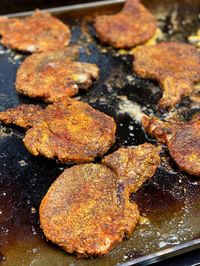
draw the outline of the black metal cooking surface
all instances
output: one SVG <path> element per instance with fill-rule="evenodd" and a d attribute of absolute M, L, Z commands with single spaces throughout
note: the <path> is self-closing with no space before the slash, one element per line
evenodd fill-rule
<path fill-rule="evenodd" d="M 164 148 L 163 150 L 161 166 L 151 181 L 147 183 L 132 197 L 138 204 L 142 217 L 141 222 L 130 239 L 126 240 L 107 256 L 100 258 L 77 260 L 75 256 L 67 254 L 49 242 L 46 242 L 39 226 L 38 209 L 40 202 L 51 184 L 67 165 L 58 164 L 54 161 L 30 155 L 23 145 L 22 140 L 25 131 L 16 127 L 6 127 L 1 124 L 0 131 L 0 263 L 4 266 L 30 266 L 54 265 L 58 266 L 71 265 L 81 266 L 88 265 L 100 265 L 109 266 L 124 262 L 195 239 L 200 238 L 200 180 L 180 172 Z M 99 80 L 88 92 L 79 94 L 80 99 L 89 103 L 97 109 L 113 116 L 118 126 L 116 143 L 109 152 L 113 151 L 122 146 L 138 145 L 146 141 L 155 142 L 146 136 L 139 123 L 134 121 L 129 114 L 120 113 L 119 105 L 127 98 L 131 102 L 137 102 L 146 113 L 156 113 L 156 104 L 161 96 L 157 83 L 144 80 L 132 73 L 132 55 L 123 55 L 106 46 L 100 46 L 92 26 L 91 20 L 88 16 L 91 12 L 72 15 L 60 13 L 59 18 L 71 25 L 73 37 L 71 43 L 77 43 L 82 46 L 80 60 L 95 63 L 101 68 L 101 75 Z M 199 24 L 198 15 L 200 8 L 198 1 L 167 1 L 163 2 L 157 1 L 146 2 L 158 19 L 158 25 L 163 30 L 162 40 L 176 40 L 187 41 L 187 36 L 197 31 Z M 26 56 L 19 53 L 9 51 L 0 46 L 0 111 L 22 103 L 38 103 L 17 94 L 14 85 L 17 68 Z M 184 118 L 200 109 L 197 105 L 192 103 L 186 98 L 180 106 Z"/>

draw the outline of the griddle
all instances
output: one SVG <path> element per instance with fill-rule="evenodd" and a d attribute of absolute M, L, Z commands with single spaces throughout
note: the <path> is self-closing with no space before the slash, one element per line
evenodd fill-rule
<path fill-rule="evenodd" d="M 117 265 L 145 265 L 189 251 L 200 247 L 200 180 L 180 171 L 170 157 L 167 150 L 163 148 L 161 165 L 153 178 L 148 182 L 135 194 L 130 199 L 137 201 L 142 219 L 130 239 L 124 241 L 109 254 L 105 256 L 91 259 L 77 259 L 75 255 L 67 254 L 50 242 L 46 241 L 39 224 L 38 209 L 41 200 L 54 180 L 68 165 L 62 165 L 55 161 L 32 156 L 23 145 L 22 140 L 25 132 L 21 128 L 1 125 L 0 130 L 0 265 L 5 266 L 38 266 L 47 265 L 63 266 L 67 265 L 74 266 L 102 265 L 106 266 Z M 126 112 L 120 112 L 119 106 L 122 100 L 127 97 L 130 102 L 135 102 L 141 106 L 144 112 L 159 115 L 162 119 L 164 115 L 157 113 L 156 105 L 161 96 L 161 92 L 156 82 L 142 79 L 132 72 L 132 56 L 125 53 L 100 44 L 96 37 L 92 22 L 96 13 L 114 13 L 121 9 L 123 1 L 103 1 L 99 3 L 64 7 L 48 10 L 72 27 L 72 37 L 71 44 L 78 43 L 82 47 L 79 60 L 97 64 L 101 70 L 100 78 L 89 91 L 80 93 L 78 98 L 89 103 L 95 108 L 114 117 L 118 127 L 116 144 L 110 149 L 110 153 L 123 146 L 133 146 L 148 142 L 155 143 L 155 139 L 150 139 L 143 131 L 140 124 Z M 198 0 L 167 0 L 163 1 L 155 0 L 147 1 L 143 3 L 157 16 L 158 24 L 163 33 L 162 41 L 176 40 L 186 42 L 189 35 L 196 33 L 199 26 L 199 20 L 200 4 Z M 0 51 L 0 110 L 4 110 L 22 103 L 32 103 L 44 105 L 40 102 L 24 97 L 16 92 L 14 84 L 17 70 L 20 64 L 27 55 L 18 52 L 14 52 L 1 46 Z M 200 109 L 198 105 L 191 102 L 189 98 L 185 98 L 179 106 L 179 113 L 184 119 L 188 119 L 191 115 Z M 32 13 L 32 11 L 27 13 L 9 14 L 10 17 L 22 17 Z"/>

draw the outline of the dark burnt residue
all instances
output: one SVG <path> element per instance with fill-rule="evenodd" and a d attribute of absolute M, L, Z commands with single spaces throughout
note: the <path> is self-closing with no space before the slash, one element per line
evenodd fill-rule
<path fill-rule="evenodd" d="M 184 196 L 182 189 L 182 184 L 179 184 L 179 177 L 175 175 L 170 175 L 160 170 L 160 174 L 159 171 L 156 176 L 152 179 L 152 182 L 148 182 L 135 196 L 135 199 L 139 206 L 139 208 L 143 215 L 145 214 L 158 222 L 160 217 L 156 217 L 158 212 L 163 212 L 163 215 L 172 215 L 179 209 L 183 206 Z"/>

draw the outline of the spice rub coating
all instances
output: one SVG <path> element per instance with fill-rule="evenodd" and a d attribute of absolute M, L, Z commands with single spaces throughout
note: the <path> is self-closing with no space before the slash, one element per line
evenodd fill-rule
<path fill-rule="evenodd" d="M 62 49 L 67 46 L 70 40 L 71 35 L 69 27 L 60 21 L 49 14 L 37 10 L 33 15 L 22 19 L 14 18 L 10 18 L 0 17 L 0 34 L 2 37 L 1 42 L 3 45 L 12 49 L 28 52 L 41 52 L 51 50 L 55 50 Z"/>
<path fill-rule="evenodd" d="M 38 105 L 28 104 L 30 105 L 24 104 L 18 106 L 13 108 L 9 108 L 8 110 L 0 112 L 0 121 L 2 121 L 6 124 L 14 124 L 20 127 L 25 128 L 29 128 L 33 126 L 40 121 L 41 118 L 43 113 L 43 109 Z"/>
<path fill-rule="evenodd" d="M 151 118 L 143 115 L 142 122 L 143 126 L 145 130 L 148 134 L 157 138 L 161 142 L 167 145 L 169 152 L 171 156 L 179 167 L 182 170 L 192 175 L 200 177 L 200 119 L 198 118 L 193 120 L 189 122 L 183 122 L 175 123 L 162 121 L 154 117 Z"/>
<path fill-rule="evenodd" d="M 48 158 L 57 159 L 63 163 L 80 163 L 93 161 L 95 157 L 104 155 L 115 141 L 116 124 L 111 117 L 101 112 L 94 109 L 85 103 L 67 98 L 48 106 L 46 109 L 41 110 L 39 109 L 39 116 L 35 114 L 32 118 L 30 123 L 29 105 L 23 105 L 22 107 L 12 108 L 4 112 L 0 112 L 0 120 L 6 123 L 12 123 L 24 127 L 33 126 L 27 131 L 23 140 L 26 147 L 34 156 L 42 155 Z"/>
<path fill-rule="evenodd" d="M 153 15 L 141 4 L 139 0 L 128 0 L 125 4 L 122 10 L 118 13 L 114 15 L 100 15 L 96 17 L 94 25 L 96 30 L 97 35 L 103 43 L 107 43 L 116 48 L 131 48 L 137 45 L 141 44 L 145 42 L 153 36 L 156 30 L 156 21 Z"/>
<path fill-rule="evenodd" d="M 200 81 L 200 55 L 196 48 L 191 45 L 175 42 L 167 42 L 152 46 L 144 46 L 140 48 L 136 51 L 134 55 L 133 70 L 139 75 L 144 78 L 148 78 L 157 80 L 160 84 L 160 86 L 163 91 L 163 95 L 158 105 L 159 109 L 169 109 L 173 107 L 180 102 L 183 97 L 191 94 L 194 89 L 193 83 Z"/>
<path fill-rule="evenodd" d="M 64 50 L 46 52 L 44 53 L 34 54 L 26 58 L 25 60 L 19 68 L 17 72 L 16 85 L 16 89 L 18 92 L 33 98 L 38 98 L 42 99 L 47 102 L 54 102 L 66 96 L 71 97 L 77 94 L 79 89 L 87 89 L 92 86 L 93 80 L 98 79 L 99 73 L 99 68 L 94 64 L 73 61 L 79 55 L 78 47 L 73 46 L 64 49 Z"/>
<path fill-rule="evenodd" d="M 138 208 L 135 202 L 130 202 L 130 194 L 137 191 L 144 181 L 152 177 L 156 170 L 160 162 L 159 153 L 159 149 L 150 144 L 144 144 L 135 148 L 123 148 L 112 154 L 105 157 L 102 164 L 86 164 L 72 167 L 64 171 L 51 186 L 41 203 L 39 212 L 41 225 L 46 238 L 63 248 L 67 252 L 71 253 L 75 252 L 80 256 L 91 256 L 107 254 L 111 250 L 127 236 L 131 235 L 139 220 L 139 213 Z"/>

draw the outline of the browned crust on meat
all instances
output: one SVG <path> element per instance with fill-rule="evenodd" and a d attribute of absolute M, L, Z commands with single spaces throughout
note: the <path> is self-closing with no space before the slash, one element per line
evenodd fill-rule
<path fill-rule="evenodd" d="M 43 110 L 34 106 L 26 105 L 14 108 L 4 112 L 0 112 L 0 120 L 6 123 L 12 123 L 24 127 L 34 126 L 27 131 L 23 141 L 30 153 L 36 156 L 38 155 L 42 155 L 48 158 L 57 159 L 63 163 L 75 162 L 80 163 L 93 161 L 95 157 L 104 155 L 115 141 L 116 124 L 111 117 L 101 112 L 94 109 L 85 103 L 67 98 L 59 102 L 57 102 Z M 36 111 L 39 113 L 34 113 Z"/>
<path fill-rule="evenodd" d="M 25 104 L 23 104 L 16 107 L 7 109 L 6 111 L 2 112 L 0 112 L 0 121 L 4 122 L 6 124 L 14 124 L 23 128 L 29 128 L 35 125 L 37 122 L 42 120 L 42 116 L 43 110 L 40 106 L 31 104 L 27 105 Z"/>
<path fill-rule="evenodd" d="M 116 178 L 112 171 L 105 166 L 92 164 L 84 164 L 86 165 L 75 166 L 65 171 L 53 184 L 43 199 L 40 206 L 40 222 L 46 238 L 63 248 L 67 252 L 71 253 L 75 252 L 82 256 L 87 256 L 102 255 L 108 253 L 117 243 L 121 242 L 125 233 L 130 234 L 135 227 L 139 219 L 139 212 L 136 204 L 132 204 L 128 201 L 121 205 L 117 198 L 117 189 Z"/>
<path fill-rule="evenodd" d="M 151 117 L 144 115 L 141 120 L 142 126 L 143 124 L 144 131 L 148 133 L 150 136 L 155 137 L 162 143 L 166 143 L 168 138 L 169 140 L 178 126 L 177 124 L 173 124 L 168 122 L 159 120 L 157 117 Z"/>
<path fill-rule="evenodd" d="M 144 78 L 156 79 L 155 80 L 159 81 L 161 89 L 163 90 L 163 94 L 162 98 L 159 102 L 158 109 L 168 109 L 173 107 L 180 102 L 182 98 L 191 94 L 194 89 L 193 83 L 200 81 L 200 55 L 196 48 L 191 45 L 175 42 L 167 42 L 152 46 L 144 46 L 140 48 L 135 52 L 134 57 L 133 68 L 136 73 Z"/>
<path fill-rule="evenodd" d="M 142 183 L 153 175 L 159 163 L 159 157 L 157 148 L 150 144 L 144 144 L 137 148 L 133 149 L 121 149 L 115 153 L 106 157 L 103 165 L 95 164 L 88 164 L 76 166 L 66 170 L 56 180 L 52 185 L 43 199 L 40 206 L 40 218 L 41 226 L 46 237 L 53 242 L 61 247 L 67 252 L 71 253 L 75 252 L 80 256 L 90 256 L 107 254 L 111 250 L 127 236 L 131 235 L 139 220 L 139 212 L 136 204 L 130 202 L 129 198 L 132 191 L 136 191 Z M 116 167 L 112 168 L 119 154 L 118 166 L 122 167 L 118 173 Z M 137 164 L 141 158 L 140 168 L 136 169 L 134 162 Z M 128 168 L 124 168 L 126 162 Z"/>
<path fill-rule="evenodd" d="M 0 18 L 0 35 L 2 35 L 1 43 L 5 46 L 18 50 L 30 52 L 39 52 L 51 50 L 55 50 L 62 49 L 67 46 L 70 40 L 71 33 L 69 27 L 57 19 L 53 17 L 48 13 L 44 13 L 37 10 L 32 16 L 23 19 L 19 19 L 11 18 L 13 19 L 5 18 Z"/>
<path fill-rule="evenodd" d="M 18 92 L 33 98 L 40 98 L 47 102 L 54 102 L 66 96 L 71 97 L 77 94 L 80 88 L 85 90 L 89 88 L 92 84 L 93 80 L 97 79 L 99 75 L 99 68 L 94 64 L 72 61 L 78 54 L 78 48 L 73 46 L 67 48 L 64 50 L 54 51 L 37 54 L 34 54 L 26 58 L 18 70 L 17 74 L 16 83 L 16 89 Z"/>
<path fill-rule="evenodd" d="M 191 123 L 185 124 L 178 130 L 177 131 L 172 138 L 167 144 L 170 154 L 180 168 L 182 170 L 192 175 L 194 175 L 200 177 L 200 120 L 197 120 Z"/>
<path fill-rule="evenodd" d="M 179 167 L 182 170 L 192 175 L 200 176 L 200 121 L 197 115 L 191 122 L 183 123 L 184 122 L 174 123 L 162 121 L 154 117 L 150 118 L 151 117 L 144 116 L 142 119 L 142 123 L 145 131 L 150 135 L 157 138 L 161 142 L 166 144 L 168 148 L 169 152 L 171 156 Z"/>
<path fill-rule="evenodd" d="M 128 0 L 125 5 L 121 12 L 114 15 L 101 15 L 96 17 L 94 26 L 96 30 L 97 35 L 103 43 L 107 43 L 116 48 L 131 48 L 137 45 L 141 44 L 145 42 L 153 36 L 156 30 L 156 21 L 153 15 L 141 4 L 139 0 Z"/>
<path fill-rule="evenodd" d="M 75 162 L 80 163 L 93 161 L 94 158 L 98 156 L 102 156 L 110 147 L 115 141 L 116 124 L 112 118 L 92 108 L 88 104 L 73 100 L 68 99 L 56 103 L 47 107 L 45 113 L 45 122 L 39 124 L 27 131 L 24 141 L 26 148 L 34 155 L 43 155 L 49 158 L 57 158 L 62 162 Z"/>
<path fill-rule="evenodd" d="M 116 175 L 120 177 L 120 181 L 124 185 L 129 188 L 129 192 L 134 193 L 141 187 L 143 183 L 149 179 L 149 176 L 153 176 L 156 170 L 156 169 L 160 162 L 160 158 L 159 154 L 160 150 L 160 147 L 156 147 L 147 143 L 141 145 L 136 148 L 121 148 L 112 154 L 105 157 L 102 162 L 111 168 L 116 174 Z M 138 175 L 132 176 L 133 173 L 138 173 Z"/>

